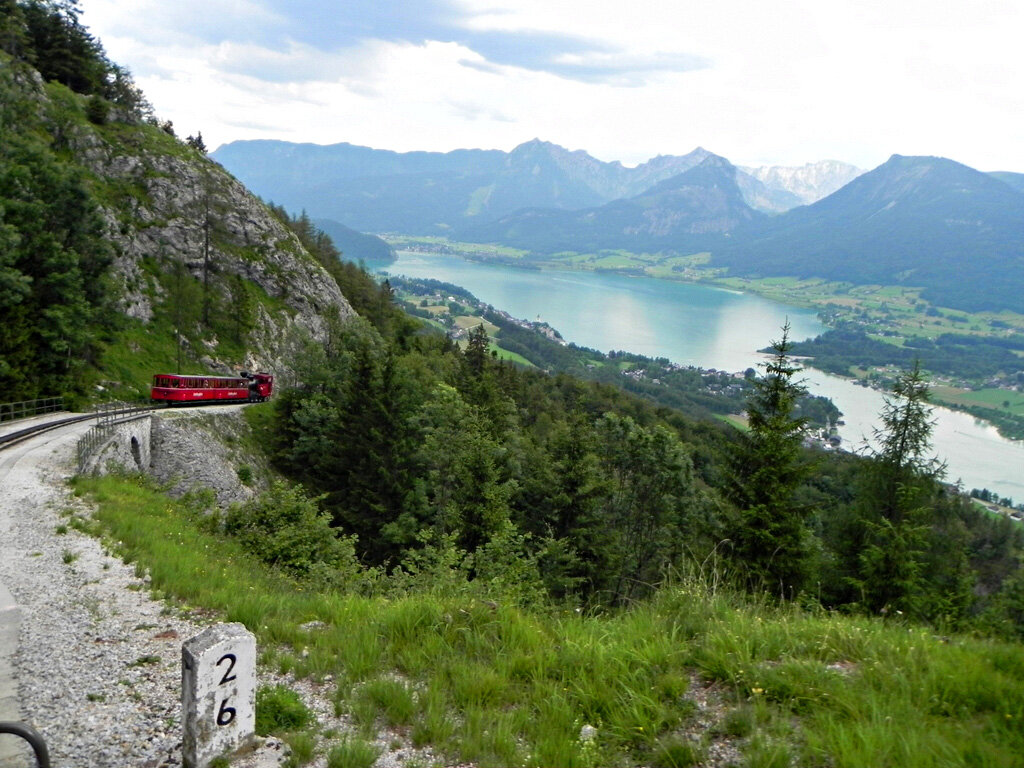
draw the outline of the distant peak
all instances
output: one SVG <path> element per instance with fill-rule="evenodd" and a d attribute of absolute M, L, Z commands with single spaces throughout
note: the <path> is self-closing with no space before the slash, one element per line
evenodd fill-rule
<path fill-rule="evenodd" d="M 538 148 L 545 148 L 558 146 L 535 137 L 528 141 L 522 143 L 513 148 L 512 152 L 523 150 Z"/>

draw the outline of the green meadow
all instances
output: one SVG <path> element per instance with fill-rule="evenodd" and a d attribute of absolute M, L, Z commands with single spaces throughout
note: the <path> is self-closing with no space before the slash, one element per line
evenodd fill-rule
<path fill-rule="evenodd" d="M 587 613 L 530 600 L 509 581 L 480 582 L 442 561 L 400 577 L 365 572 L 344 589 L 295 580 L 257 560 L 194 503 L 171 500 L 142 479 L 131 477 L 77 478 L 75 491 L 96 505 L 91 518 L 72 520 L 150 577 L 151 590 L 172 608 L 199 617 L 242 622 L 257 635 L 262 667 L 331 683 L 335 711 L 351 716 L 355 734 L 323 733 L 314 724 L 285 736 L 301 748 L 292 756 L 294 766 L 323 753 L 331 765 L 370 764 L 375 755 L 367 740 L 384 725 L 409 744 L 430 747 L 447 762 L 461 761 L 483 766 L 673 766 L 696 765 L 936 768 L 951 766 L 1024 767 L 1024 646 L 938 632 L 900 620 L 848 616 L 743 596 L 727 587 L 719 572 L 708 563 L 676 576 L 651 599 L 621 610 Z"/>

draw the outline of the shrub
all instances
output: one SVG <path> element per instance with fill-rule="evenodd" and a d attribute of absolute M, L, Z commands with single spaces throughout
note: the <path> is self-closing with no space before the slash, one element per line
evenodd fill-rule
<path fill-rule="evenodd" d="M 109 114 L 109 104 L 102 98 L 96 95 L 92 95 L 88 100 L 86 106 L 86 115 L 89 121 L 96 125 L 103 125 L 107 123 Z"/>
<path fill-rule="evenodd" d="M 282 685 L 260 686 L 256 694 L 255 730 L 258 735 L 265 736 L 271 734 L 298 730 L 309 724 L 312 719 L 312 713 L 301 700 L 296 692 Z"/>
<path fill-rule="evenodd" d="M 323 576 L 325 571 L 332 571 L 337 579 L 353 581 L 360 569 L 356 559 L 354 537 L 339 537 L 338 532 L 330 526 L 330 516 L 320 512 L 317 499 L 308 498 L 300 486 L 291 487 L 283 483 L 275 483 L 269 490 L 240 505 L 234 505 L 227 514 L 224 525 L 227 533 L 238 538 L 244 547 L 268 564 L 278 567 L 297 577 Z"/>

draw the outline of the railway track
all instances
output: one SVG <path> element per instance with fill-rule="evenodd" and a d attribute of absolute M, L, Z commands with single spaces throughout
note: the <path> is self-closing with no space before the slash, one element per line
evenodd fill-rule
<path fill-rule="evenodd" d="M 135 406 L 98 411 L 88 414 L 75 415 L 32 425 L 20 430 L 0 435 L 0 452 L 37 435 L 71 424 L 94 420 L 97 427 L 110 426 L 139 417 L 144 414 L 169 408 L 167 403 L 145 406 Z M 223 404 L 234 405 L 238 403 L 219 403 L 206 402 L 202 403 L 183 403 L 178 408 L 211 407 Z"/>
<path fill-rule="evenodd" d="M 35 436 L 61 427 L 69 424 L 81 422 L 97 418 L 95 414 L 87 414 L 64 418 L 35 425 L 0 436 L 0 451 Z"/>
<path fill-rule="evenodd" d="M 101 411 L 88 414 L 76 415 L 37 424 L 0 436 L 0 451 L 38 435 L 67 425 L 91 420 L 95 420 L 97 425 L 108 424 L 112 425 L 121 421 L 137 417 L 142 414 L 161 409 L 157 406 L 140 406 L 110 411 Z"/>

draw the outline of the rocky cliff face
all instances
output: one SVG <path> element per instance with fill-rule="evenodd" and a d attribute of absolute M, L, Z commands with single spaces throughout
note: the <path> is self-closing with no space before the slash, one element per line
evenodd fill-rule
<path fill-rule="evenodd" d="M 117 126 L 117 132 L 79 125 L 69 143 L 79 160 L 95 177 L 115 254 L 113 273 L 122 287 L 120 306 L 127 315 L 147 323 L 153 316 L 154 306 L 164 298 L 159 273 L 168 274 L 176 262 L 184 265 L 193 278 L 208 280 L 212 290 L 223 296 L 230 294 L 230 281 L 236 277 L 255 284 L 268 300 L 257 304 L 254 325 L 246 340 L 247 358 L 241 361 L 218 360 L 215 340 L 204 350 L 205 362 L 212 367 L 266 369 L 286 374 L 295 345 L 305 336 L 321 342 L 326 335 L 326 318 L 334 313 L 343 318 L 355 314 L 331 277 L 303 248 L 294 234 L 237 180 L 215 162 L 154 127 L 130 122 Z"/>
<path fill-rule="evenodd" d="M 151 418 L 150 462 L 142 470 L 167 487 L 170 494 L 179 497 L 190 491 L 210 489 L 219 507 L 224 507 L 236 502 L 244 502 L 266 486 L 265 458 L 256 455 L 242 447 L 248 428 L 242 416 L 241 406 L 217 408 L 215 413 L 207 411 L 186 411 L 161 413 Z"/>

